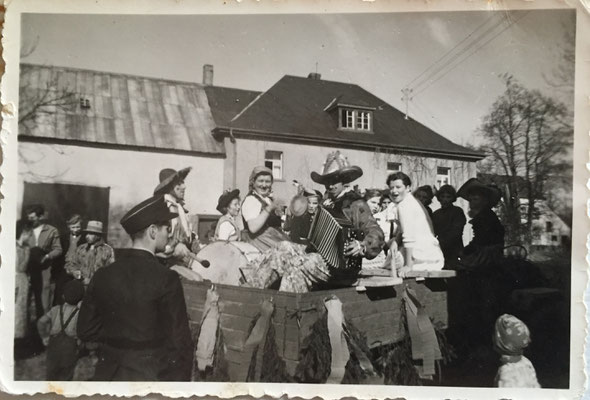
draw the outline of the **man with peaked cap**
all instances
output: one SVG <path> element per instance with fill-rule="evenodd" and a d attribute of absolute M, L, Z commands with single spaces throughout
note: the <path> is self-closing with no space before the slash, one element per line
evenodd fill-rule
<path fill-rule="evenodd" d="M 79 338 L 84 341 L 100 342 L 99 357 L 93 381 L 190 381 L 193 359 L 193 348 L 183 291 L 178 275 L 160 263 L 154 255 L 158 252 L 163 251 L 168 241 L 171 220 L 179 215 L 170 212 L 163 197 L 159 195 L 150 198 L 133 207 L 121 220 L 121 224 L 132 239 L 132 248 L 120 250 L 116 262 L 97 271 L 90 282 L 82 304 L 77 326 Z"/>
<path fill-rule="evenodd" d="M 170 267 L 177 265 L 189 267 L 191 260 L 195 258 L 195 254 L 199 249 L 197 236 L 193 229 L 194 225 L 190 219 L 185 204 L 185 195 L 186 187 L 185 180 L 192 168 L 188 167 L 177 171 L 170 168 L 162 169 L 159 174 L 159 183 L 154 190 L 154 195 L 162 195 L 167 205 L 171 212 L 178 214 L 171 222 L 171 229 L 168 242 L 163 252 L 157 255 L 167 259 L 166 264 Z"/>

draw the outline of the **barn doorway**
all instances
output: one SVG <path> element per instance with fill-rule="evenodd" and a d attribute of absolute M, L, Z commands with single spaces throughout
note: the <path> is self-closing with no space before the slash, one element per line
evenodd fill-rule
<path fill-rule="evenodd" d="M 20 218 L 25 218 L 26 207 L 33 204 L 39 204 L 43 205 L 46 211 L 47 223 L 57 228 L 62 235 L 67 233 L 67 227 L 66 222 L 69 217 L 74 214 L 79 214 L 85 222 L 89 220 L 97 220 L 102 222 L 106 233 L 108 230 L 109 200 L 110 191 L 110 187 L 100 187 L 83 185 L 52 183 L 31 183 L 25 182 L 24 187 L 22 214 Z"/>

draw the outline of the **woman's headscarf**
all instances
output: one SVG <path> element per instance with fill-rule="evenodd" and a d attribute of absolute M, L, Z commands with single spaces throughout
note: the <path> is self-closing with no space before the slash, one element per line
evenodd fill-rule
<path fill-rule="evenodd" d="M 252 171 L 249 178 L 249 191 L 251 194 L 254 190 L 253 185 L 254 187 L 254 183 L 258 176 L 263 175 L 269 175 L 271 178 L 271 183 L 274 181 L 271 169 L 268 168 L 264 166 L 256 166 Z"/>

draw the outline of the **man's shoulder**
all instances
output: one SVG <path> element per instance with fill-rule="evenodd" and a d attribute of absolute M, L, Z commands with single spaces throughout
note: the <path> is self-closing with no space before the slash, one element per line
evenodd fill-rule
<path fill-rule="evenodd" d="M 55 234 L 59 235 L 57 228 L 49 224 L 45 223 L 43 225 L 41 230 L 44 231 L 48 232 L 50 234 Z"/>

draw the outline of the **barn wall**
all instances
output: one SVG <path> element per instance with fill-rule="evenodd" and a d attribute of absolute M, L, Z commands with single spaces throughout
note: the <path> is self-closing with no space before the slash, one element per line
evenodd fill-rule
<path fill-rule="evenodd" d="M 191 214 L 217 214 L 215 208 L 217 200 L 223 189 L 223 159 L 125 150 L 119 150 L 63 145 L 20 142 L 19 146 L 18 213 L 21 212 L 23 198 L 24 182 L 64 183 L 105 187 L 110 187 L 109 227 L 108 241 L 117 247 L 128 245 L 129 240 L 119 224 L 119 220 L 129 208 L 152 195 L 154 189 L 158 182 L 159 171 L 164 168 L 180 169 L 189 166 L 194 168 L 186 178 L 187 190 L 186 195 L 187 207 Z"/>

